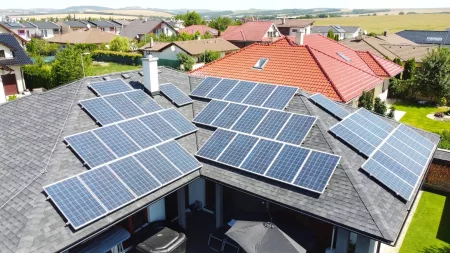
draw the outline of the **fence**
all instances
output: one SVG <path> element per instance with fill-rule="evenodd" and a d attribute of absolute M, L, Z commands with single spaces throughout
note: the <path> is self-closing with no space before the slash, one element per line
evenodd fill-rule
<path fill-rule="evenodd" d="M 170 67 L 175 69 L 179 69 L 180 65 L 180 61 L 176 60 L 160 59 L 158 59 L 158 66 L 165 66 Z"/>

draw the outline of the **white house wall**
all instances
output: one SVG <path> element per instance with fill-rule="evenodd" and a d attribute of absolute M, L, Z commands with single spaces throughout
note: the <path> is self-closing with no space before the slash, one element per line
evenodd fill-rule
<path fill-rule="evenodd" d="M 176 46 L 174 46 L 175 50 L 173 52 L 172 50 L 172 46 L 168 47 L 160 52 L 151 52 L 151 55 L 160 59 L 174 60 L 178 60 L 177 58 L 177 54 L 180 53 L 186 53 L 185 51 Z"/>
<path fill-rule="evenodd" d="M 23 93 L 24 89 L 24 81 L 21 70 L 21 66 L 8 66 L 15 71 L 12 73 L 15 74 L 16 78 L 17 86 L 19 94 Z"/>
<path fill-rule="evenodd" d="M 176 32 L 176 31 L 171 27 L 164 23 L 161 24 L 162 33 L 166 34 L 167 36 L 171 36 L 177 33 Z"/>
<path fill-rule="evenodd" d="M 9 58 L 13 58 L 12 52 L 9 47 L 4 46 L 6 45 L 0 44 L 0 50 L 4 50 L 5 54 L 5 58 L 7 59 Z"/>
<path fill-rule="evenodd" d="M 299 28 L 291 27 L 289 31 L 289 36 L 296 36 L 297 31 L 298 32 L 302 32 L 306 34 L 310 34 L 311 32 L 311 26 L 309 25 L 303 28 Z"/>

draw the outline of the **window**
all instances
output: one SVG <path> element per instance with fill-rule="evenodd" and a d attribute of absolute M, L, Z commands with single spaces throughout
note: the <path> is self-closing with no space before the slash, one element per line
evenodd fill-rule
<path fill-rule="evenodd" d="M 5 50 L 0 50 L 0 58 L 5 58 Z"/>
<path fill-rule="evenodd" d="M 292 29 L 292 32 L 297 32 L 299 30 L 297 29 Z"/>
<path fill-rule="evenodd" d="M 18 34 L 20 35 L 24 35 L 25 34 L 25 30 L 18 30 Z"/>
<path fill-rule="evenodd" d="M 114 27 L 111 27 L 110 30 L 110 32 L 114 32 L 115 31 Z"/>
<path fill-rule="evenodd" d="M 28 29 L 26 32 L 26 35 L 29 39 L 30 37 L 30 33 Z"/>
<path fill-rule="evenodd" d="M 262 70 L 265 66 L 267 63 L 269 59 L 267 58 L 260 58 L 253 67 L 255 69 L 257 69 Z"/>
<path fill-rule="evenodd" d="M 268 37 L 272 38 L 273 36 L 274 38 L 273 33 L 273 32 L 268 32 Z"/>
<path fill-rule="evenodd" d="M 47 34 L 47 30 L 41 30 L 41 37 L 45 37 L 43 38 L 47 37 L 48 33 Z"/>

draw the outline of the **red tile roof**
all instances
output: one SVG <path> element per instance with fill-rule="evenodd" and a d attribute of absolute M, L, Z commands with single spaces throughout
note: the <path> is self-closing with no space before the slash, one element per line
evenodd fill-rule
<path fill-rule="evenodd" d="M 310 93 L 314 93 L 319 92 L 332 99 L 338 101 L 348 102 L 358 96 L 365 90 L 369 90 L 384 81 L 375 75 L 371 74 L 348 63 L 337 59 L 322 51 L 309 46 L 301 46 L 297 45 L 288 39 L 285 38 L 269 44 L 254 44 L 226 56 L 191 72 L 192 75 L 199 76 L 212 76 L 287 85 L 296 86 Z M 252 68 L 260 57 L 270 59 L 262 70 Z"/>
<path fill-rule="evenodd" d="M 391 61 L 380 57 L 374 54 L 370 53 L 370 54 L 374 59 L 383 69 L 388 75 L 390 77 L 396 76 L 398 74 L 403 71 L 403 67 Z"/>
<path fill-rule="evenodd" d="M 388 72 L 387 74 L 384 70 L 372 56 L 370 52 L 366 51 L 357 51 L 358 54 L 361 58 L 371 69 L 376 75 L 384 77 L 389 77 Z"/>
<path fill-rule="evenodd" d="M 234 26 L 228 28 L 221 34 L 221 38 L 225 39 L 229 41 L 254 41 L 258 42 L 265 41 L 271 41 L 271 38 L 265 37 L 268 31 L 273 24 L 272 22 L 256 21 L 251 21 L 253 22 L 248 22 L 236 27 Z M 281 35 L 278 36 L 281 37 Z"/>
<path fill-rule="evenodd" d="M 203 35 L 207 32 L 211 33 L 213 35 L 218 35 L 218 30 L 215 29 L 207 26 L 205 25 L 192 25 L 190 26 L 189 26 L 179 30 L 177 31 L 180 33 L 184 32 L 188 34 L 193 34 L 197 32 L 197 31 L 200 32 L 201 35 Z"/>

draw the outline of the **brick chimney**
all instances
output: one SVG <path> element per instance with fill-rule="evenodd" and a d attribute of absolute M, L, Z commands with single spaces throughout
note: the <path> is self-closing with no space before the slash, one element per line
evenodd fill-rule
<path fill-rule="evenodd" d="M 150 55 L 146 56 L 148 57 L 142 58 L 143 74 L 144 72 L 143 78 L 144 76 L 144 87 L 149 91 L 152 96 L 157 95 L 159 94 L 160 90 L 158 76 L 158 59 L 157 57 L 153 57 Z"/>
<path fill-rule="evenodd" d="M 303 31 L 299 32 L 297 32 L 296 35 L 296 43 L 299 45 L 304 45 L 304 40 L 305 32 Z"/>

